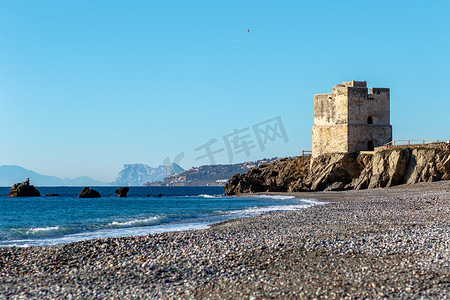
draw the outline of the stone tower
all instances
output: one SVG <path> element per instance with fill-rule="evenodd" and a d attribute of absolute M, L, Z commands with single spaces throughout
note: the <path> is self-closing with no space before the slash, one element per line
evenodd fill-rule
<path fill-rule="evenodd" d="M 331 93 L 314 95 L 314 125 L 312 131 L 312 156 L 316 157 L 322 154 L 340 152 L 342 153 L 367 150 L 373 150 L 375 147 L 384 145 L 392 140 L 392 127 L 390 124 L 390 92 L 389 88 L 370 88 L 369 94 L 366 81 L 351 81 L 338 84 L 333 88 Z"/>

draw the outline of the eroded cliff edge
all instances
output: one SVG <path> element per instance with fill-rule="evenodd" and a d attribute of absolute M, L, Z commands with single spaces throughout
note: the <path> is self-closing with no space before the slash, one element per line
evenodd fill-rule
<path fill-rule="evenodd" d="M 406 146 L 393 146 L 377 148 L 374 154 L 338 153 L 322 155 L 314 159 L 310 157 L 299 157 L 291 159 L 283 159 L 268 164 L 264 164 L 241 175 L 235 174 L 224 187 L 226 195 L 234 195 L 242 193 L 268 192 L 290 192 L 336 190 L 361 189 L 392 186 L 402 184 L 411 184 L 419 182 L 430 182 L 450 179 L 450 144 L 444 143 L 435 143 Z"/>

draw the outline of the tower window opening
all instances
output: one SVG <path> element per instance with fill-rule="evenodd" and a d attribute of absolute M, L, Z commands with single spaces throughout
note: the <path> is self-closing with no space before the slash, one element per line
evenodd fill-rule
<path fill-rule="evenodd" d="M 372 140 L 370 141 L 368 141 L 367 148 L 368 151 L 374 151 L 374 144 Z"/>
<path fill-rule="evenodd" d="M 369 116 L 367 120 L 368 125 L 369 124 L 373 124 L 373 120 L 372 116 Z"/>

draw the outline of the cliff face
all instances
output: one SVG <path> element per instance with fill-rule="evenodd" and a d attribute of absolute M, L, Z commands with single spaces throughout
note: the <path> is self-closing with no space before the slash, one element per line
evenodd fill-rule
<path fill-rule="evenodd" d="M 308 173 L 308 168 L 310 160 L 309 157 L 299 157 L 297 158 L 289 159 L 285 158 L 271 163 L 261 165 L 257 168 L 252 169 L 241 175 L 235 174 L 225 185 L 225 191 L 227 195 L 233 195 L 241 193 L 249 193 L 267 191 L 287 191 L 291 184 L 306 177 Z"/>
<path fill-rule="evenodd" d="M 419 182 L 430 182 L 450 179 L 450 144 L 442 143 L 436 144 L 417 145 L 408 147 L 403 146 L 389 147 L 382 148 L 376 152 L 372 159 L 367 161 L 365 168 L 357 179 L 353 182 L 352 186 L 357 189 L 383 187 L 387 187 L 402 184 L 411 184 Z"/>
<path fill-rule="evenodd" d="M 373 155 L 351 153 L 347 154 L 339 153 L 322 155 L 314 159 L 307 157 L 300 157 L 293 159 L 285 159 L 265 165 L 249 171 L 242 175 L 234 175 L 225 186 L 225 194 L 230 195 L 242 193 L 263 192 L 267 191 L 280 192 L 290 191 L 294 192 L 354 189 L 361 189 L 392 186 L 402 184 L 411 184 L 419 182 L 429 182 L 450 179 L 450 144 L 441 143 L 423 145 L 378 147 Z"/>

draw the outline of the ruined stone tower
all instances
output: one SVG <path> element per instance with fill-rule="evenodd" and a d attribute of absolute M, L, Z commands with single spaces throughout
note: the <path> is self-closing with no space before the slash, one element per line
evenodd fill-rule
<path fill-rule="evenodd" d="M 322 154 L 340 152 L 350 152 L 368 150 L 373 150 L 375 147 L 384 145 L 392 140 L 392 127 L 390 124 L 390 92 L 389 88 L 370 88 L 369 94 L 366 81 L 351 81 L 335 85 L 331 93 L 314 95 L 314 125 L 312 131 L 312 156 L 316 157 Z"/>

